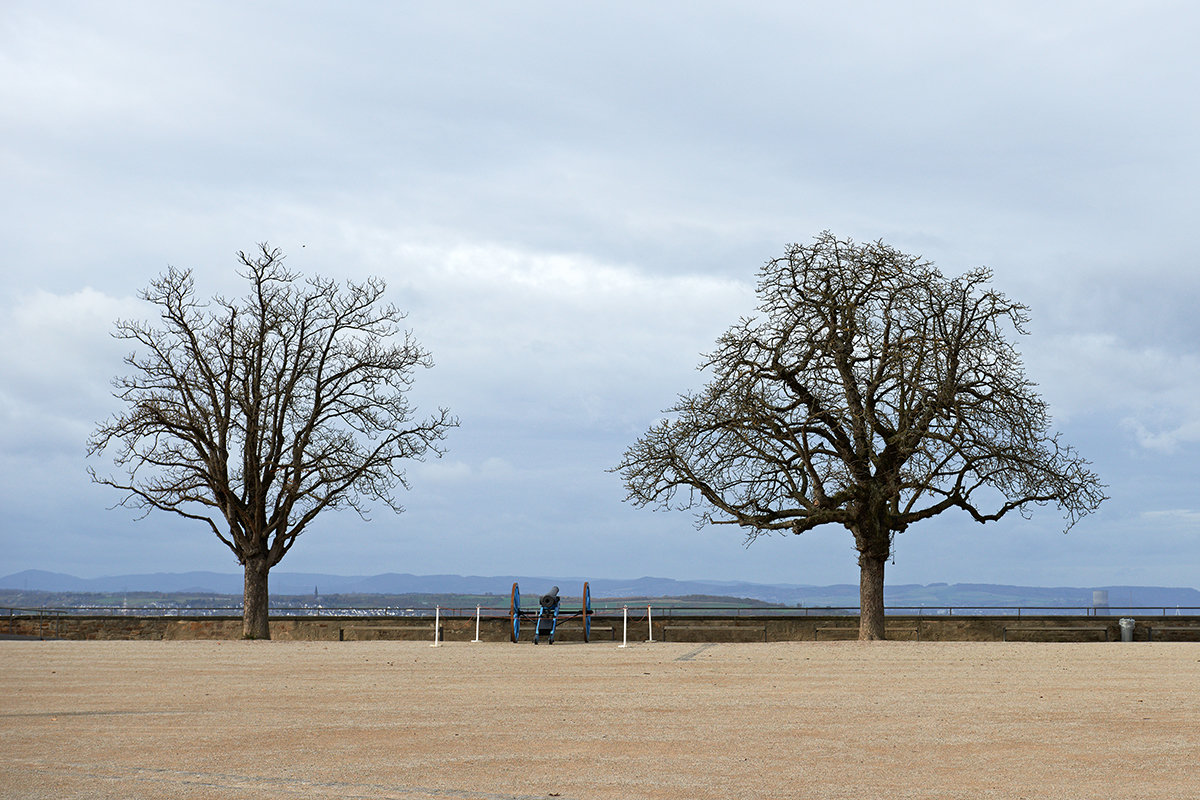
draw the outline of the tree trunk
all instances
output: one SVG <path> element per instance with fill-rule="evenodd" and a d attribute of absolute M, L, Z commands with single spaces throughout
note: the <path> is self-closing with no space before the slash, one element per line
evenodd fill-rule
<path fill-rule="evenodd" d="M 246 561 L 245 566 L 243 609 L 243 639 L 270 639 L 268 612 L 269 607 L 268 578 L 269 567 L 265 559 L 251 559 Z"/>
<path fill-rule="evenodd" d="M 884 577 L 886 558 L 860 552 L 859 560 L 860 568 L 860 641 L 881 640 L 886 638 L 884 603 Z"/>

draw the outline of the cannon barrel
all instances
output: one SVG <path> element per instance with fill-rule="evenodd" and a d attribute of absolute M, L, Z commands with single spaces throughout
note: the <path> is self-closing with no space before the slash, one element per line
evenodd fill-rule
<path fill-rule="evenodd" d="M 542 608 L 549 610 L 554 608 L 559 602 L 558 591 L 559 593 L 559 587 L 553 586 L 549 591 L 541 596 L 539 601 Z"/>

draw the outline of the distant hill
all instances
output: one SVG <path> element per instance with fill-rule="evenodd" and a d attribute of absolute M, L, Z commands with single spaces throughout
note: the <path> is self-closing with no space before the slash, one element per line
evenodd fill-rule
<path fill-rule="evenodd" d="M 1057 587 L 936 583 L 886 586 L 885 601 L 889 606 L 923 607 L 1014 606 L 1091 607 L 1095 590 L 1107 591 L 1110 607 L 1200 607 L 1200 591 L 1193 588 L 1133 586 Z M 415 575 L 391 573 L 369 576 L 342 576 L 322 573 L 271 573 L 272 595 L 380 594 L 508 595 L 514 582 L 518 582 L 525 596 L 539 594 L 555 584 L 565 597 L 579 596 L 585 578 L 524 576 Z M 857 606 L 858 586 L 849 584 L 814 586 L 723 581 L 682 581 L 666 578 L 645 577 L 633 579 L 592 578 L 588 581 L 594 599 L 705 596 L 742 598 L 792 606 Z M 58 592 L 140 592 L 241 594 L 243 583 L 242 575 L 210 572 L 134 574 L 87 579 L 59 573 L 28 570 L 0 578 L 0 589 Z"/>

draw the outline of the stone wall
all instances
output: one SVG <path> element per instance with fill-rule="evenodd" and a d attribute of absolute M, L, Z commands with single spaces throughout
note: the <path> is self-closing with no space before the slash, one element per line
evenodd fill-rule
<path fill-rule="evenodd" d="M 1120 641 L 1121 635 L 1117 617 L 1053 616 L 887 616 L 888 639 L 917 641 Z M 165 617 L 42 615 L 25 613 L 0 618 L 0 635 L 54 639 L 153 640 L 236 639 L 241 635 L 241 617 Z M 857 616 L 742 616 L 654 616 L 653 640 L 673 642 L 737 642 L 828 641 L 858 638 Z M 433 640 L 434 619 L 419 617 L 281 617 L 270 620 L 272 639 L 339 641 L 378 640 Z M 1135 617 L 1134 641 L 1200 641 L 1200 616 Z M 622 615 L 603 612 L 593 615 L 591 642 L 620 642 L 624 633 Z M 473 617 L 442 617 L 440 635 L 444 642 L 469 641 L 475 638 L 476 622 Z M 509 617 L 485 617 L 480 621 L 479 636 L 482 641 L 499 642 L 510 640 L 511 624 Z M 627 635 L 630 642 L 646 641 L 652 630 L 642 610 L 630 617 Z M 560 621 L 556 641 L 582 641 L 582 624 L 578 618 Z M 521 642 L 533 640 L 533 622 L 522 620 Z"/>

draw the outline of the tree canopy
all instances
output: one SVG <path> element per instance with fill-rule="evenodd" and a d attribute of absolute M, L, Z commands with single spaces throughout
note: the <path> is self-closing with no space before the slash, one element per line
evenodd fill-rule
<path fill-rule="evenodd" d="M 750 540 L 772 530 L 800 534 L 824 524 L 838 524 L 852 532 L 861 570 L 862 638 L 883 638 L 882 573 L 897 535 L 911 525 L 956 508 L 982 524 L 1044 504 L 1055 504 L 1064 512 L 1067 530 L 1104 500 L 1103 488 L 1087 463 L 1052 430 L 1048 407 L 1027 377 L 1011 336 L 1027 333 L 1028 309 L 990 287 L 991 271 L 977 268 L 950 280 L 931 264 L 880 243 L 858 244 L 824 232 L 810 245 L 790 245 L 783 256 L 767 262 L 758 275 L 758 313 L 731 326 L 700 366 L 713 376 L 700 392 L 683 394 L 663 419 L 631 446 L 618 466 L 633 504 L 697 509 L 699 524 L 730 524 L 744 527 Z"/>
<path fill-rule="evenodd" d="M 160 325 L 128 320 L 117 321 L 115 337 L 132 342 L 137 349 L 125 359 L 131 373 L 113 381 L 125 409 L 97 427 L 88 445 L 92 456 L 112 446 L 121 477 L 102 476 L 90 468 L 93 480 L 122 491 L 121 505 L 145 511 L 164 510 L 204 523 L 246 568 L 245 636 L 267 638 L 267 575 L 320 513 L 346 507 L 363 515 L 372 499 L 401 512 L 395 488 L 408 488 L 403 463 L 442 452 L 440 442 L 457 421 L 446 408 L 418 421 L 408 399 L 415 368 L 432 366 L 431 357 L 400 324 L 405 314 L 383 300 L 385 284 L 378 277 L 340 287 L 336 281 L 315 276 L 306 280 L 286 268 L 281 251 L 262 243 L 253 253 L 237 253 L 249 290 L 245 298 L 198 300 L 191 271 L 169 268 L 140 295 L 159 309 Z"/>

